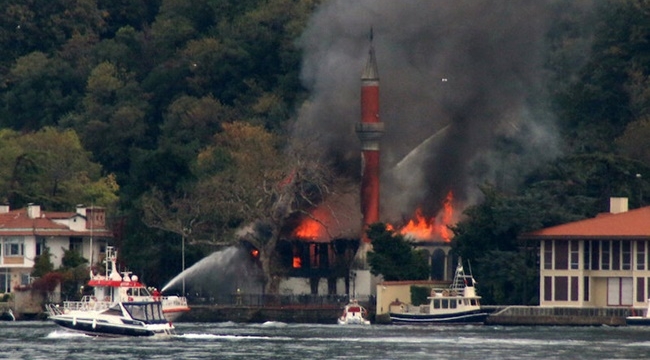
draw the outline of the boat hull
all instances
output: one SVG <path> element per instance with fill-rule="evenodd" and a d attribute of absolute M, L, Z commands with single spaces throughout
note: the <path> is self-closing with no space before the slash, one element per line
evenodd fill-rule
<path fill-rule="evenodd" d="M 166 319 L 170 322 L 175 322 L 177 319 L 190 310 L 189 307 L 187 308 L 177 308 L 167 309 L 163 308 L 163 314 Z"/>
<path fill-rule="evenodd" d="M 343 319 L 339 318 L 337 321 L 339 325 L 370 325 L 370 321 L 369 320 L 361 319 Z"/>
<path fill-rule="evenodd" d="M 148 327 L 140 325 L 117 324 L 97 322 L 92 319 L 76 318 L 65 316 L 56 316 L 50 318 L 54 323 L 66 329 L 67 329 L 93 336 L 109 336 L 113 337 L 120 336 L 124 336 L 147 337 L 159 335 L 167 335 L 171 334 L 171 328 L 165 330 L 165 325 L 161 325 L 153 327 Z"/>
<path fill-rule="evenodd" d="M 630 326 L 650 326 L 650 318 L 642 316 L 628 316 L 630 317 L 626 317 L 626 324 Z"/>
<path fill-rule="evenodd" d="M 476 324 L 483 324 L 488 316 L 487 312 L 480 310 L 474 310 L 472 311 L 455 313 L 441 314 L 428 314 L 390 313 L 391 322 L 398 324 Z"/>

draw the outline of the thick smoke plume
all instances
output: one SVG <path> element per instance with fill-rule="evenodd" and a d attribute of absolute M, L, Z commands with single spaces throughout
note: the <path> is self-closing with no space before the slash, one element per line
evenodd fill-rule
<path fill-rule="evenodd" d="M 411 216 L 417 207 L 422 207 L 425 215 L 434 216 L 440 208 L 447 193 L 452 190 L 457 204 L 468 205 L 477 200 L 477 184 L 488 181 L 503 187 L 515 187 L 526 169 L 557 154 L 554 120 L 546 110 L 547 100 L 543 91 L 545 51 L 545 36 L 554 17 L 550 1 L 536 0 L 507 1 L 499 0 L 365 0 L 323 2 L 299 42 L 304 52 L 302 75 L 303 83 L 311 92 L 311 99 L 301 110 L 293 135 L 308 141 L 336 160 L 342 175 L 355 179 L 360 174 L 360 144 L 353 125 L 360 120 L 360 75 L 368 55 L 371 27 L 380 77 L 380 118 L 385 124 L 386 131 L 381 143 L 382 169 L 381 208 L 382 220 L 394 221 Z"/>

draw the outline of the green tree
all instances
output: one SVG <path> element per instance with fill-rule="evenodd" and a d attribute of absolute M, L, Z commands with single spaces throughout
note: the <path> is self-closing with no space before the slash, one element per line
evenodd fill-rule
<path fill-rule="evenodd" d="M 75 250 L 69 249 L 71 250 L 65 250 L 62 260 L 62 264 L 58 271 L 62 274 L 61 292 L 64 299 L 80 299 L 83 294 L 83 287 L 89 279 L 89 275 L 88 260 L 82 257 L 80 253 Z"/>
<path fill-rule="evenodd" d="M 613 140 L 621 135 L 628 123 L 647 113 L 648 96 L 645 85 L 650 71 L 647 38 L 650 34 L 650 26 L 646 18 L 650 10 L 650 4 L 644 1 L 624 0 L 613 0 L 600 3 L 598 7 L 594 35 L 589 59 L 570 86 L 560 93 L 558 99 L 559 111 L 563 120 L 561 124 L 565 127 L 567 140 L 576 151 L 584 152 L 599 151 L 612 151 Z"/>
<path fill-rule="evenodd" d="M 104 61 L 93 69 L 88 79 L 82 108 L 78 113 L 69 115 L 62 121 L 62 125 L 71 127 L 79 133 L 85 147 L 90 150 L 108 171 L 115 172 L 118 176 L 127 173 L 131 164 L 130 157 L 130 152 L 132 148 L 149 142 L 147 117 L 148 103 L 133 74 L 121 69 L 110 63 Z"/>
<path fill-rule="evenodd" d="M 38 203 L 53 209 L 63 209 L 72 207 L 80 203 L 88 203 L 109 207 L 117 201 L 117 193 L 119 188 L 112 174 L 102 178 L 100 165 L 90 161 L 90 153 L 84 150 L 75 132 L 71 130 L 61 132 L 52 128 L 44 128 L 38 132 L 11 137 L 12 146 L 8 147 L 14 156 L 0 157 L 4 161 L 7 161 L 2 165 L 12 170 L 7 188 L 8 200 L 14 206 L 22 206 L 30 202 Z"/>
<path fill-rule="evenodd" d="M 33 269 L 31 275 L 33 277 L 39 278 L 50 272 L 54 271 L 54 266 L 51 261 L 51 255 L 48 248 L 46 247 L 41 254 L 36 257 Z"/>
<path fill-rule="evenodd" d="M 68 63 L 57 57 L 53 57 L 41 52 L 33 52 L 17 60 L 10 70 L 5 83 L 7 87 L 1 97 L 3 106 L 5 110 L 3 116 L 0 120 L 0 126 L 10 127 L 21 131 L 35 131 L 45 126 L 54 126 L 65 113 L 72 111 L 79 100 L 83 89 L 83 82 Z"/>
<path fill-rule="evenodd" d="M 429 269 L 427 259 L 425 253 L 421 250 L 414 250 L 414 243 L 404 238 L 404 236 L 391 230 L 387 229 L 385 224 L 378 223 L 371 225 L 367 231 L 367 236 L 371 241 L 373 250 L 368 253 L 368 261 L 372 275 L 382 275 L 384 279 L 389 281 L 402 280 L 424 280 L 429 278 Z"/>
<path fill-rule="evenodd" d="M 216 135 L 213 143 L 199 154 L 196 171 L 199 176 L 198 181 L 191 191 L 167 197 L 158 195 L 143 197 L 145 220 L 148 225 L 185 236 L 190 244 L 234 245 L 242 241 L 259 250 L 259 259 L 265 278 L 266 291 L 273 293 L 278 292 L 278 264 L 274 254 L 284 226 L 297 214 L 305 213 L 313 206 L 321 201 L 328 194 L 331 175 L 327 166 L 315 160 L 317 156 L 308 159 L 301 153 L 284 153 L 279 150 L 277 138 L 260 127 L 239 122 L 223 124 L 224 131 Z"/>

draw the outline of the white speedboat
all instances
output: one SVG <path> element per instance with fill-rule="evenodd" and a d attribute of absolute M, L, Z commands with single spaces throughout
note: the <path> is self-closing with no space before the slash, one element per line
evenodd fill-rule
<path fill-rule="evenodd" d="M 406 304 L 391 304 L 389 315 L 393 323 L 445 324 L 458 323 L 462 324 L 483 323 L 489 314 L 480 308 L 480 297 L 476 293 L 475 285 L 476 283 L 471 274 L 466 274 L 461 263 L 456 270 L 453 282 L 448 289 L 440 290 L 432 290 L 428 305 L 414 306 Z"/>
<path fill-rule="evenodd" d="M 626 317 L 626 324 L 634 326 L 635 325 L 650 326 L 650 298 L 647 301 L 648 304 L 646 310 L 641 310 L 638 314 L 636 309 L 632 309 L 632 315 Z"/>
<path fill-rule="evenodd" d="M 162 303 L 162 311 L 165 317 L 169 321 L 174 321 L 181 315 L 190 310 L 185 297 L 175 296 L 164 296 L 155 291 L 151 292 L 145 285 L 140 282 L 137 276 L 127 272 L 121 274 L 118 272 L 116 263 L 117 253 L 112 247 L 107 247 L 106 256 L 106 267 L 104 275 L 94 274 L 91 270 L 90 279 L 87 285 L 93 288 L 93 296 L 87 295 L 82 297 L 81 301 L 65 301 L 63 304 L 64 311 L 71 311 L 90 310 L 95 311 L 107 309 L 117 302 L 153 302 L 157 301 Z"/>
<path fill-rule="evenodd" d="M 174 331 L 174 325 L 165 319 L 162 312 L 162 303 L 158 301 L 148 302 L 117 302 L 108 308 L 100 310 L 77 310 L 69 311 L 52 304 L 47 305 L 50 320 L 54 321 L 58 325 L 67 329 L 93 336 L 149 336 L 172 335 Z"/>
<path fill-rule="evenodd" d="M 338 319 L 338 325 L 369 325 L 370 321 L 367 318 L 367 310 L 362 306 L 355 300 L 353 300 L 345 306 L 343 310 L 342 314 Z"/>

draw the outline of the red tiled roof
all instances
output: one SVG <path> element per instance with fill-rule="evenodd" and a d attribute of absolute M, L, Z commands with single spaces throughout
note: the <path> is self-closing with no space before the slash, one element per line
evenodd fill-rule
<path fill-rule="evenodd" d="M 62 214 L 67 214 L 70 218 L 76 213 L 53 213 L 41 212 L 41 217 L 37 218 L 29 218 L 25 209 L 19 209 L 5 213 L 0 214 L 0 235 L 11 236 L 24 236 L 29 235 L 52 236 L 90 236 L 92 232 L 88 229 L 77 231 L 71 230 L 68 226 L 54 222 L 49 214 L 56 214 L 53 218 L 60 219 Z M 112 237 L 112 233 L 107 229 L 94 229 L 91 235 L 106 237 Z"/>
<path fill-rule="evenodd" d="M 523 234 L 520 238 L 527 239 L 594 238 L 604 237 L 609 238 L 650 238 L 650 207 L 644 207 L 625 212 L 614 214 L 608 213 L 600 214 L 594 218 L 587 219 L 551 227 Z"/>

